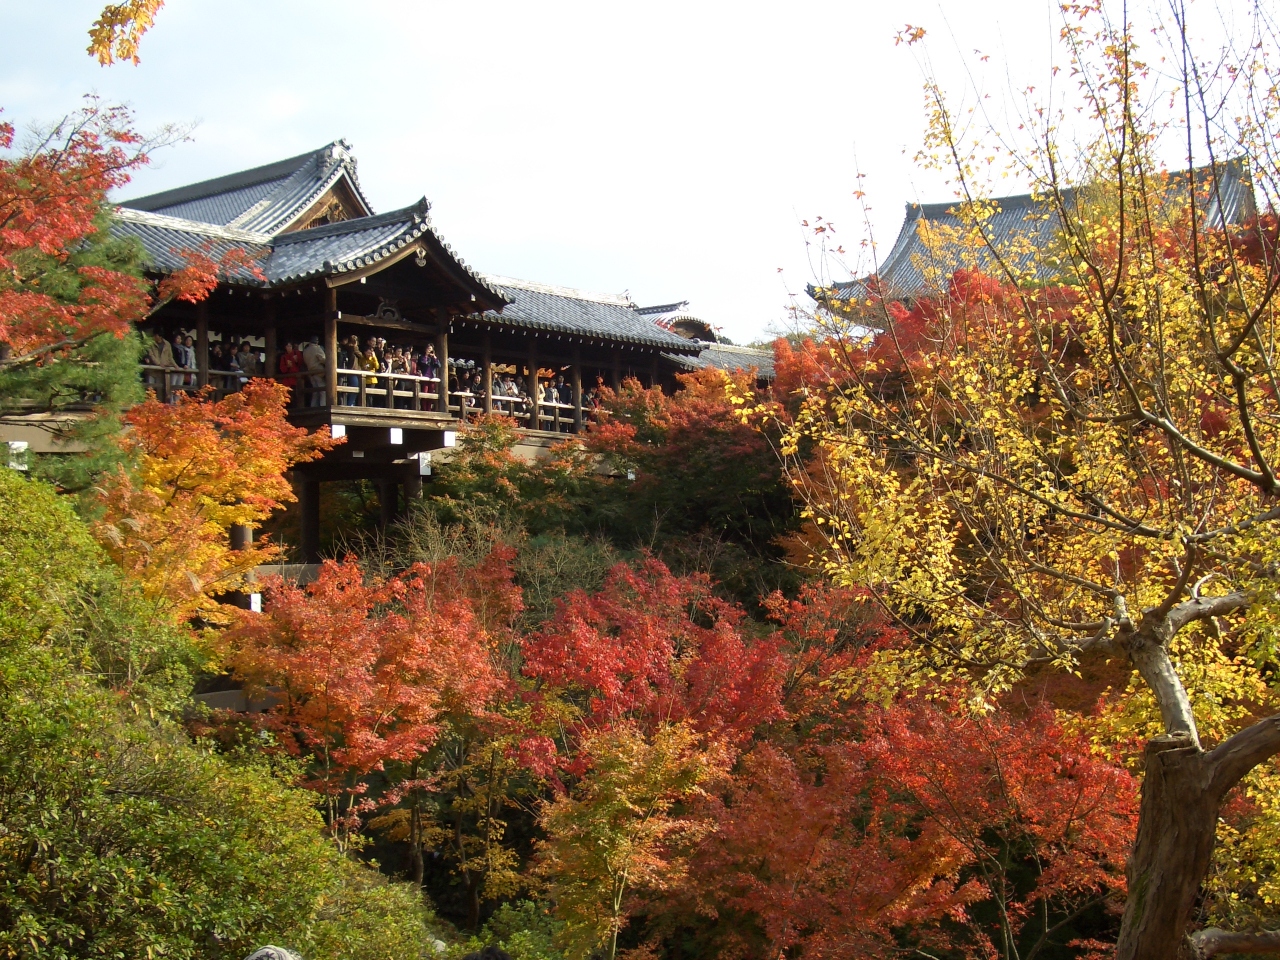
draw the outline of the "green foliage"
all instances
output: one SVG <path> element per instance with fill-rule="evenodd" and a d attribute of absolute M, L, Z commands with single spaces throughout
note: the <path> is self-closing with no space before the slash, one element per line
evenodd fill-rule
<path fill-rule="evenodd" d="M 565 960 L 565 954 L 557 945 L 557 938 L 562 934 L 564 923 L 555 918 L 548 904 L 526 900 L 501 905 L 485 924 L 480 934 L 455 948 L 454 952 L 459 955 L 480 950 L 485 946 L 493 945 L 505 951 L 515 960 Z"/>
<path fill-rule="evenodd" d="M 0 655 L 48 638 L 53 631 L 66 627 L 69 619 L 67 604 L 77 590 L 94 579 L 102 556 L 85 528 L 77 521 L 70 504 L 55 497 L 44 485 L 7 470 L 0 470 L 0 513 L 5 519 L 0 535 Z"/>
<path fill-rule="evenodd" d="M 0 958 L 144 957 L 211 958 L 242 955 L 267 942 L 287 943 L 311 960 L 351 956 L 387 959 L 431 954 L 430 916 L 417 893 L 343 857 L 325 837 L 310 794 L 286 786 L 265 764 L 219 755 L 195 743 L 165 714 L 175 712 L 189 695 L 194 639 L 168 623 L 110 568 L 73 512 L 45 483 L 0 472 L 0 506 L 7 519 L 0 537 L 0 850 Z"/>
<path fill-rule="evenodd" d="M 112 440 L 121 428 L 119 414 L 144 396 L 138 365 L 145 346 L 139 334 L 132 332 L 122 337 L 106 332 L 47 355 L 42 362 L 0 366 L 0 413 L 91 411 L 93 415 L 59 422 L 56 437 L 84 452 L 74 455 L 41 455 L 33 458 L 33 472 L 69 490 L 84 490 L 93 478 L 119 460 L 119 452 Z M 77 304 L 94 274 L 81 272 L 86 268 L 106 269 L 125 276 L 142 277 L 142 248 L 136 240 L 115 238 L 109 234 L 105 209 L 91 235 L 65 259 L 45 256 L 34 250 L 23 251 L 23 272 L 27 285 L 65 304 Z"/>

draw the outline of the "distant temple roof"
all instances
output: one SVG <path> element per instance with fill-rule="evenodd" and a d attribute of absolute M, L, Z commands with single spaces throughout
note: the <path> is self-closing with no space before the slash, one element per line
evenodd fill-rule
<path fill-rule="evenodd" d="M 689 340 L 701 349 L 696 356 L 663 355 L 668 359 L 687 370 L 714 368 L 729 372 L 744 372 L 754 369 L 759 379 L 770 380 L 774 379 L 774 355 L 772 351 L 726 344 Z"/>
<path fill-rule="evenodd" d="M 655 324 L 633 304 L 628 295 L 596 294 L 570 288 L 502 277 L 490 276 L 487 281 L 510 302 L 492 317 L 509 324 L 553 332 L 593 336 L 654 347 L 682 354 L 697 351 L 695 344 Z"/>
<path fill-rule="evenodd" d="M 960 231 L 965 225 L 957 212 L 961 201 L 907 205 L 905 220 L 897 238 L 877 273 L 881 286 L 890 296 L 915 297 L 935 287 L 940 279 L 949 278 L 962 261 L 962 253 L 938 238 L 927 244 L 920 228 L 925 225 Z M 1014 271 L 1038 282 L 1051 282 L 1058 274 L 1038 253 L 1058 241 L 1062 222 L 1043 197 L 1023 194 L 991 199 L 999 210 L 984 223 L 994 246 L 1007 259 Z M 1246 163 L 1239 159 L 1218 164 L 1217 189 L 1203 201 L 1202 214 L 1206 222 L 1215 224 L 1240 224 L 1256 213 L 1252 183 Z M 838 301 L 866 297 L 868 277 L 818 287 L 810 284 L 808 294 L 817 301 Z M 963 254 L 984 269 L 994 265 L 990 250 L 965 247 Z M 1062 190 L 1064 203 L 1075 205 L 1078 191 L 1070 188 Z M 1212 170 L 1207 167 L 1196 169 L 1198 181 L 1208 184 Z M 1185 184 L 1185 174 L 1174 181 Z"/>

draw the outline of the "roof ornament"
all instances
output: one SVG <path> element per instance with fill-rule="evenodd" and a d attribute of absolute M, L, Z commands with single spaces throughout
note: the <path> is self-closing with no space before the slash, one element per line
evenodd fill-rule
<path fill-rule="evenodd" d="M 402 315 L 398 305 L 398 301 L 386 298 L 379 298 L 379 305 L 375 313 L 375 319 L 382 321 L 398 322 L 402 319 Z"/>
<path fill-rule="evenodd" d="M 427 257 L 425 248 L 419 246 L 416 251 L 415 262 L 418 267 L 425 267 L 427 263 Z"/>

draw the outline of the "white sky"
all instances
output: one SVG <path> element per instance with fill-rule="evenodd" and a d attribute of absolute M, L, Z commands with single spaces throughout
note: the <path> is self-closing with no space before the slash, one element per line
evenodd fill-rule
<path fill-rule="evenodd" d="M 62 116 L 88 91 L 134 106 L 142 130 L 170 122 L 198 122 L 191 142 L 167 149 L 125 194 L 149 193 L 285 158 L 345 136 L 355 147 L 363 187 L 378 211 L 429 197 L 437 229 L 469 264 L 486 272 L 612 293 L 628 290 L 641 305 L 688 298 L 692 309 L 741 344 L 783 320 L 788 299 L 814 277 L 800 220 L 821 215 L 837 223 L 838 240 L 852 250 L 864 232 L 854 192 L 856 163 L 864 173 L 876 237 L 885 253 L 898 231 L 905 201 L 949 199 L 940 175 L 912 169 L 924 122 L 921 70 L 914 51 L 893 42 L 906 22 L 929 28 L 929 52 L 942 76 L 963 83 L 956 54 L 988 53 L 986 86 L 1044 82 L 1058 25 L 1055 7 L 1040 0 L 804 0 L 768 5 L 680 0 L 621 3 L 508 0 L 170 0 L 142 45 L 142 64 L 101 68 L 83 52 L 101 0 L 0 0 L 0 106 L 18 127 Z"/>

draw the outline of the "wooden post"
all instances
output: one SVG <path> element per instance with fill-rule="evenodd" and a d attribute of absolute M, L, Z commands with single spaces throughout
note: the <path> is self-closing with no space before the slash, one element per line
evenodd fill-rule
<path fill-rule="evenodd" d="M 268 314 L 264 334 L 265 345 L 264 350 L 265 356 L 263 376 L 267 378 L 275 378 L 278 372 L 278 353 L 277 330 L 275 304 L 271 303 L 268 308 Z"/>
<path fill-rule="evenodd" d="M 398 505 L 399 484 L 394 480 L 383 479 L 378 481 L 379 487 L 380 525 L 384 530 L 393 523 L 396 517 Z"/>
<path fill-rule="evenodd" d="M 325 403 L 320 405 L 336 405 L 337 391 L 338 342 L 337 329 L 337 288 L 327 288 L 326 293 L 326 304 L 324 334 L 325 370 Z"/>
<path fill-rule="evenodd" d="M 204 388 L 209 382 L 209 342 L 208 303 L 205 299 L 197 304 L 196 341 L 197 385 Z"/>
<path fill-rule="evenodd" d="M 536 346 L 536 342 L 530 337 L 528 359 L 528 373 L 526 385 L 526 390 L 530 399 L 530 416 L 528 428 L 536 430 L 541 429 L 539 388 L 538 377 L 538 358 Z"/>
<path fill-rule="evenodd" d="M 415 501 L 421 500 L 423 491 L 423 483 L 422 478 L 416 467 L 416 461 L 410 461 L 411 465 L 415 466 L 415 471 L 406 476 L 403 482 L 403 489 L 406 509 Z"/>
<path fill-rule="evenodd" d="M 575 345 L 571 370 L 572 395 L 574 408 L 573 416 L 575 433 L 581 432 L 583 427 L 583 407 L 581 353 L 580 346 Z"/>
<path fill-rule="evenodd" d="M 492 364 L 490 332 L 486 331 L 484 335 L 482 357 L 483 405 L 483 412 L 487 415 L 493 413 Z"/>
<path fill-rule="evenodd" d="M 440 330 L 435 339 L 436 352 L 440 362 L 440 382 L 437 392 L 437 411 L 447 414 L 449 413 L 449 379 L 448 328 L 447 323 L 442 323 Z"/>
<path fill-rule="evenodd" d="M 651 376 L 651 387 L 655 387 L 659 386 L 660 365 L 659 364 L 659 355 L 655 353 L 652 360 L 650 378 Z"/>
<path fill-rule="evenodd" d="M 299 482 L 299 500 L 301 537 L 300 552 L 304 563 L 319 563 L 320 499 L 320 482 L 304 478 Z"/>
<path fill-rule="evenodd" d="M 621 364 L 619 351 L 615 350 L 612 352 L 611 365 L 611 386 L 615 391 L 620 389 L 621 385 Z"/>

